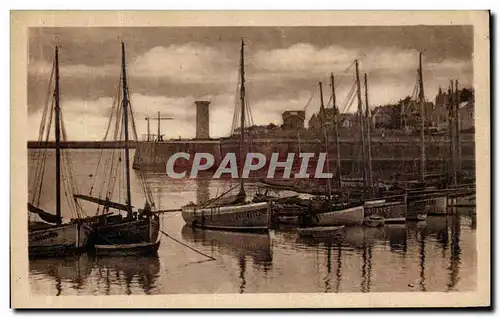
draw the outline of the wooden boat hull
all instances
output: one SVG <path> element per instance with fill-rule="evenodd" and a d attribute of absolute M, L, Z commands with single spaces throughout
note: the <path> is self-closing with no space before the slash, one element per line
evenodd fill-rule
<path fill-rule="evenodd" d="M 372 215 L 378 215 L 384 218 L 391 218 L 406 217 L 407 211 L 407 206 L 406 202 L 402 201 L 398 201 L 396 202 L 382 202 L 374 204 L 365 205 L 365 217 L 368 217 Z"/>
<path fill-rule="evenodd" d="M 87 246 L 89 238 L 92 229 L 83 223 L 71 223 L 60 225 L 50 226 L 44 229 L 34 230 L 30 230 L 28 234 L 28 251 L 30 257 L 44 257 L 66 255 L 76 254 L 84 250 Z"/>
<path fill-rule="evenodd" d="M 446 196 L 436 196 L 438 197 L 433 197 L 414 200 L 410 200 L 408 203 L 407 214 L 407 220 L 418 220 L 418 214 L 435 215 L 447 215 L 447 200 Z"/>
<path fill-rule="evenodd" d="M 95 245 L 95 251 L 96 255 L 101 256 L 107 256 L 105 255 L 114 256 L 146 255 L 152 255 L 156 254 L 158 249 L 160 245 L 160 239 L 155 242 L 148 242 L 125 244 L 115 244 Z"/>
<path fill-rule="evenodd" d="M 317 226 L 332 226 L 339 225 L 354 226 L 358 226 L 363 224 L 364 216 L 364 205 L 339 210 L 315 214 L 315 218 L 313 218 L 313 224 Z"/>
<path fill-rule="evenodd" d="M 101 224 L 97 225 L 91 242 L 95 245 L 126 244 L 146 242 L 155 242 L 157 239 L 159 234 L 160 222 L 158 216 L 153 216 L 151 217 L 144 217 L 129 221 L 125 219 L 120 222 L 109 224 Z"/>
<path fill-rule="evenodd" d="M 338 235 L 343 231 L 344 227 L 345 226 L 341 225 L 339 226 L 331 226 L 321 227 L 301 228 L 296 229 L 301 237 L 306 237 L 321 238 L 334 236 Z"/>
<path fill-rule="evenodd" d="M 185 222 L 188 226 L 195 227 L 218 230 L 241 231 L 267 231 L 269 222 L 268 207 L 268 202 L 259 202 L 257 203 L 252 203 L 239 205 L 225 206 L 208 207 L 186 206 L 182 208 L 182 216 Z"/>

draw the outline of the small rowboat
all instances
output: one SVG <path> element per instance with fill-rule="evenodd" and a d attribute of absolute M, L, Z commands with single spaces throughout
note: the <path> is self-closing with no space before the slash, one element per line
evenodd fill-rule
<path fill-rule="evenodd" d="M 364 219 L 364 224 L 370 227 L 379 227 L 384 225 L 385 221 L 385 220 L 382 216 L 376 215 L 372 215 Z"/>
<path fill-rule="evenodd" d="M 303 237 L 312 237 L 317 238 L 333 236 L 339 235 L 344 228 L 343 224 L 340 226 L 334 226 L 318 227 L 302 228 L 298 228 L 297 230 L 300 236 Z"/>
<path fill-rule="evenodd" d="M 403 218 L 391 218 L 385 219 L 385 224 L 405 224 L 406 222 L 406 218 L 402 217 Z"/>
<path fill-rule="evenodd" d="M 135 255 L 152 255 L 156 254 L 160 244 L 160 239 L 156 240 L 158 241 L 152 243 L 150 242 L 133 243 L 127 244 L 113 244 L 99 245 L 95 245 L 95 251 L 96 255 L 118 255 L 122 256 Z"/>

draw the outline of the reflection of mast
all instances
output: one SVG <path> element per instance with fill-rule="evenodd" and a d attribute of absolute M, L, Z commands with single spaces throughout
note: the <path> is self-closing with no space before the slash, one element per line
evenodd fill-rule
<path fill-rule="evenodd" d="M 106 286 L 106 295 L 108 295 L 110 294 L 111 282 L 109 276 L 110 278 L 110 271 L 109 267 L 107 268 L 106 269 L 106 274 L 107 274 L 105 278 Z M 99 272 L 101 272 L 101 269 L 99 269 Z"/>
<path fill-rule="evenodd" d="M 327 248 L 327 275 L 325 278 L 325 293 L 326 293 L 330 292 L 331 288 L 331 268 L 332 270 L 331 261 L 331 245 L 328 245 Z"/>
<path fill-rule="evenodd" d="M 341 274 L 342 260 L 341 250 L 341 246 L 342 245 L 338 244 L 338 250 L 337 261 L 336 280 L 336 292 L 338 293 L 340 289 L 341 278 L 342 278 Z"/>
<path fill-rule="evenodd" d="M 442 250 L 442 257 L 445 258 L 446 256 L 446 251 L 448 246 L 449 240 L 448 221 L 448 217 L 445 217 L 445 227 L 439 229 L 438 233 L 437 234 L 438 240 L 441 244 Z"/>
<path fill-rule="evenodd" d="M 371 280 L 372 257 L 372 253 L 371 246 L 365 244 L 363 248 L 362 259 L 363 259 L 362 274 L 361 291 L 364 292 L 370 292 Z"/>
<path fill-rule="evenodd" d="M 239 257 L 240 275 L 241 282 L 240 287 L 240 293 L 241 295 L 244 291 L 246 283 L 245 277 L 246 265 L 246 259 L 243 255 Z"/>
<path fill-rule="evenodd" d="M 449 266 L 450 271 L 449 276 L 448 291 L 452 291 L 453 288 L 457 283 L 459 279 L 460 256 L 461 252 L 460 241 L 460 215 L 458 214 L 453 216 L 452 220 L 451 229 L 451 243 L 450 264 L 450 268 Z"/>
<path fill-rule="evenodd" d="M 362 258 L 362 262 L 363 264 L 361 270 L 362 281 L 361 282 L 361 292 L 365 293 L 366 291 L 367 293 L 366 286 L 366 278 L 367 256 L 367 251 L 366 244 L 363 248 Z"/>
<path fill-rule="evenodd" d="M 420 234 L 420 261 L 420 281 L 419 283 L 421 291 L 426 291 L 425 280 L 425 235 L 423 231 L 421 231 Z"/>
<path fill-rule="evenodd" d="M 56 279 L 56 288 L 57 292 L 56 296 L 60 296 L 62 292 L 62 287 L 61 280 L 59 276 L 57 276 Z"/>
<path fill-rule="evenodd" d="M 133 275 L 130 275 L 126 272 L 124 272 L 125 279 L 126 293 L 127 295 L 131 295 L 132 293 L 131 287 L 131 283 L 133 278 Z"/>

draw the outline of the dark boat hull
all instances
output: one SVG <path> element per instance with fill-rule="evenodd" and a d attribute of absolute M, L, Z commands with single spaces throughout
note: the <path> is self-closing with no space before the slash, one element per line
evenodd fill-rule
<path fill-rule="evenodd" d="M 154 242 L 158 239 L 160 222 L 157 216 L 148 217 L 140 217 L 137 219 L 130 220 L 126 219 L 109 224 L 101 224 L 95 225 L 95 230 L 92 239 L 92 245 L 103 245 L 130 244 L 148 242 Z"/>

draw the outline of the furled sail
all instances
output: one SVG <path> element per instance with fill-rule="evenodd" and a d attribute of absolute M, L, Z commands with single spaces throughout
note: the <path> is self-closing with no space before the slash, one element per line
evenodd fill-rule
<path fill-rule="evenodd" d="M 81 199 L 95 203 L 104 206 L 108 208 L 113 208 L 124 211 L 129 211 L 128 206 L 125 204 L 118 203 L 107 200 L 94 197 L 86 195 L 79 194 L 75 194 L 73 198 Z"/>
<path fill-rule="evenodd" d="M 29 203 L 28 204 L 28 211 L 39 215 L 40 218 L 44 221 L 48 223 L 59 224 L 62 222 L 62 218 L 42 210 L 42 209 L 36 207 Z"/>

